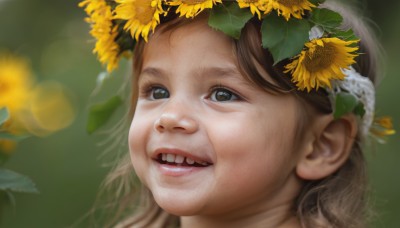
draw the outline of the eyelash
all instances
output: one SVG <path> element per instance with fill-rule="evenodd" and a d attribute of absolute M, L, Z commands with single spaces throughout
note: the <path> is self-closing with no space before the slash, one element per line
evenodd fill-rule
<path fill-rule="evenodd" d="M 220 84 L 217 85 L 212 87 L 209 92 L 209 96 L 208 94 L 207 97 L 208 99 L 212 99 L 213 94 L 219 90 L 222 90 L 231 94 L 234 98 L 233 100 L 221 101 L 220 102 L 234 101 L 238 101 L 243 100 L 242 96 L 238 94 L 238 93 L 227 87 Z M 217 100 L 216 102 L 218 102 Z"/>
<path fill-rule="evenodd" d="M 151 82 L 145 82 L 141 85 L 139 85 L 139 97 L 146 98 L 150 98 L 151 94 L 154 90 L 154 89 L 158 88 L 162 88 L 167 90 L 168 91 L 164 86 L 160 84 L 156 84 Z"/>
<path fill-rule="evenodd" d="M 240 94 L 225 86 L 221 84 L 217 84 L 219 85 L 212 86 L 209 91 L 206 97 L 204 97 L 211 100 L 213 96 L 213 94 L 219 90 L 222 90 L 229 93 L 230 94 L 234 97 L 234 99 L 225 101 L 218 101 L 214 100 L 214 102 L 221 102 L 234 101 L 238 101 L 243 100 L 243 98 Z M 149 82 L 147 82 L 140 86 L 139 91 L 139 96 L 148 98 L 152 100 L 156 100 L 157 99 L 151 98 L 153 90 L 160 88 L 161 89 L 165 89 L 169 93 L 168 89 L 164 86 L 160 84 L 156 84 Z"/>

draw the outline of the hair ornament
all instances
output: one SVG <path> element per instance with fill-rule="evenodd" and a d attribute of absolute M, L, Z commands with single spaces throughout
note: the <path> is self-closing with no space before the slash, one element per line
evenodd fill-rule
<path fill-rule="evenodd" d="M 332 104 L 335 104 L 334 117 L 339 117 L 347 113 L 354 113 L 360 116 L 362 121 L 360 128 L 362 136 L 366 137 L 369 133 L 381 143 L 385 142 L 384 136 L 396 134 L 392 124 L 391 118 L 386 116 L 384 117 L 375 117 L 375 89 L 374 85 L 369 78 L 361 75 L 352 67 L 345 69 L 342 70 L 345 76 L 343 80 L 338 80 L 333 83 L 332 89 L 327 91 L 332 95 Z"/>
<path fill-rule="evenodd" d="M 269 50 L 273 56 L 275 64 L 285 59 L 292 59 L 292 63 L 286 66 L 287 70 L 294 76 L 294 81 L 299 81 L 299 89 L 304 90 L 318 89 L 320 85 L 330 85 L 329 81 L 336 79 L 328 75 L 328 71 L 340 72 L 340 68 L 347 68 L 354 63 L 354 59 L 357 55 L 357 40 L 352 31 L 343 31 L 339 29 L 342 21 L 341 15 L 331 10 L 317 7 L 325 0 L 232 0 L 228 1 L 216 0 L 84 0 L 78 5 L 84 8 L 89 17 L 85 20 L 91 25 L 91 35 L 97 40 L 94 51 L 102 64 L 107 65 L 107 71 L 111 72 L 117 67 L 119 59 L 127 52 L 132 52 L 136 42 L 140 39 L 147 41 L 150 34 L 154 32 L 160 22 L 160 18 L 167 16 L 169 12 L 177 13 L 180 17 L 193 18 L 205 10 L 209 11 L 209 26 L 221 31 L 235 39 L 239 39 L 241 31 L 249 20 L 256 16 L 262 23 L 261 33 L 263 47 Z M 318 26 L 323 33 L 319 40 L 309 40 L 309 33 L 314 26 Z M 309 72 L 315 72 L 322 74 L 322 79 L 316 78 L 309 80 Z M 318 69 L 308 63 L 320 62 L 327 63 Z M 341 55 L 331 56 L 331 52 L 339 50 Z M 345 56 L 344 60 L 339 62 L 340 56 Z M 301 56 L 308 56 L 308 60 Z M 299 74 L 306 72 L 304 76 Z"/>
<path fill-rule="evenodd" d="M 347 113 L 351 112 L 363 118 L 362 132 L 367 132 L 373 124 L 374 102 L 374 87 L 368 79 L 360 75 L 351 67 L 358 55 L 359 41 L 352 30 L 342 30 L 341 26 L 343 19 L 339 13 L 322 7 L 323 0 L 197 0 L 83 0 L 78 6 L 84 7 L 88 16 L 86 20 L 91 26 L 90 34 L 95 38 L 96 42 L 93 52 L 97 55 L 100 62 L 105 65 L 109 73 L 116 69 L 120 58 L 130 56 L 135 46 L 136 42 L 142 39 L 146 42 L 165 16 L 172 12 L 189 20 L 195 17 L 205 10 L 209 12 L 208 24 L 212 28 L 218 30 L 235 39 L 239 39 L 242 31 L 248 21 L 255 18 L 261 21 L 261 32 L 262 46 L 270 52 L 276 64 L 284 60 L 290 61 L 285 66 L 285 73 L 290 74 L 293 82 L 299 90 L 305 90 L 309 92 L 322 88 L 332 92 L 334 116 L 338 118 Z M 388 130 L 382 130 L 382 126 L 389 127 L 389 124 L 380 124 L 380 130 L 376 130 L 380 135 L 395 132 Z M 376 123 L 387 123 L 391 121 L 385 119 Z"/>
<path fill-rule="evenodd" d="M 345 113 L 351 112 L 355 112 L 362 117 L 363 124 L 361 130 L 362 135 L 364 136 L 368 133 L 374 118 L 375 96 L 375 89 L 373 84 L 368 78 L 361 75 L 352 67 L 342 70 L 344 75 L 346 75 L 343 80 L 339 80 L 335 81 L 332 90 L 330 90 L 337 102 L 341 100 L 351 100 L 351 102 L 347 102 L 347 104 L 353 104 L 348 107 L 340 107 L 340 101 L 336 108 L 334 113 L 334 117 L 343 115 Z M 347 109 L 353 109 L 351 110 L 345 110 Z"/>

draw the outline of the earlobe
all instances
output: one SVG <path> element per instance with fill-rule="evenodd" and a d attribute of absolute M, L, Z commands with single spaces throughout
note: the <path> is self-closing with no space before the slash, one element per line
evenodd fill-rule
<path fill-rule="evenodd" d="M 357 133 L 357 121 L 355 115 L 350 114 L 335 120 L 332 116 L 327 117 L 327 116 L 320 118 L 314 128 L 314 137 L 306 143 L 306 150 L 302 152 L 301 156 L 299 159 L 296 169 L 297 175 L 301 178 L 307 180 L 316 180 L 321 179 L 333 173 L 341 167 L 347 159 L 349 155 Z"/>

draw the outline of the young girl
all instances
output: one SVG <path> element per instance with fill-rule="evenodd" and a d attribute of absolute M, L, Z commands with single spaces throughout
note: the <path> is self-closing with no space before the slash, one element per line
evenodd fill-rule
<path fill-rule="evenodd" d="M 103 1 L 86 0 L 80 4 L 86 7 L 92 26 L 92 35 L 98 39 L 95 50 L 103 63 L 107 63 L 109 72 L 115 68 L 122 53 L 133 48 L 132 112 L 133 116 L 129 133 L 129 156 L 125 157 L 108 177 L 107 184 L 117 183 L 118 194 L 113 202 L 118 205 L 114 218 L 108 226 L 127 227 L 365 227 L 367 219 L 365 162 L 361 143 L 370 130 L 381 136 L 393 133 L 389 119 L 380 119 L 380 128 L 371 127 L 374 107 L 374 83 L 379 75 L 377 68 L 379 53 L 373 35 L 354 11 L 330 1 L 323 4 L 318 0 L 282 1 L 278 0 L 232 1 L 211 0 L 195 1 L 127 0 Z M 140 182 L 132 176 L 135 172 Z"/>

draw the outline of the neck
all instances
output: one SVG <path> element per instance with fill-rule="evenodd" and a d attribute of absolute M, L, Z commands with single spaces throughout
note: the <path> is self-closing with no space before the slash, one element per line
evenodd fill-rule
<path fill-rule="evenodd" d="M 210 215 L 184 216 L 180 218 L 182 228 L 213 227 L 223 228 L 224 227 L 252 227 L 275 228 L 300 228 L 300 224 L 297 218 L 291 213 L 291 209 L 292 205 L 289 203 L 283 204 L 270 209 L 256 212 L 244 212 L 243 210 L 225 215 Z"/>

